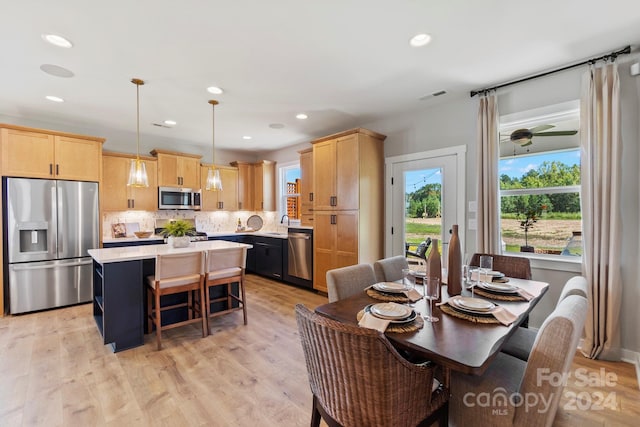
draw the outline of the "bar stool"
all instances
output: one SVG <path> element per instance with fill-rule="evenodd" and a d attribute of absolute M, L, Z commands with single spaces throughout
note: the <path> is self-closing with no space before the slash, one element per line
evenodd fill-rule
<path fill-rule="evenodd" d="M 234 311 L 243 310 L 244 325 L 247 325 L 247 315 L 244 282 L 247 249 L 243 247 L 236 248 L 209 250 L 207 253 L 207 265 L 204 284 L 207 318 L 207 325 L 209 318 L 220 316 Z M 226 308 L 212 312 L 211 303 L 225 302 Z M 226 286 L 226 292 L 221 296 L 211 297 L 217 287 Z M 238 282 L 238 287 L 237 292 L 233 292 L 233 284 Z M 237 307 L 233 306 L 234 302 L 238 303 Z M 210 334 L 210 326 L 208 328 Z"/>
<path fill-rule="evenodd" d="M 201 322 L 203 338 L 208 334 L 205 311 L 202 305 L 204 298 L 204 281 L 205 251 L 159 255 L 156 256 L 155 275 L 147 276 L 147 307 L 149 332 L 155 324 L 156 334 L 157 350 L 161 350 L 161 331 L 193 323 Z M 186 320 L 162 326 L 161 317 L 163 311 L 187 306 L 188 319 Z M 187 302 L 161 307 L 160 302 L 161 296 L 174 294 L 187 292 Z M 198 297 L 195 301 L 193 293 L 198 290 Z"/>

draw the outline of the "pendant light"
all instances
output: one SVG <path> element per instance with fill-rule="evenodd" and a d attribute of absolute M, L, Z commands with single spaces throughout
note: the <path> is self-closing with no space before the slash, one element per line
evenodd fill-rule
<path fill-rule="evenodd" d="M 222 184 L 220 176 L 219 170 L 215 168 L 215 106 L 219 102 L 215 100 L 209 100 L 208 103 L 212 105 L 212 164 L 208 170 L 205 190 L 212 191 L 222 191 Z"/>
<path fill-rule="evenodd" d="M 134 78 L 130 81 L 136 85 L 137 101 L 137 146 L 136 159 L 131 161 L 129 176 L 127 186 L 136 187 L 147 187 L 149 186 L 145 163 L 139 159 L 139 125 L 140 121 L 139 114 L 139 87 L 144 84 L 144 80 Z"/>

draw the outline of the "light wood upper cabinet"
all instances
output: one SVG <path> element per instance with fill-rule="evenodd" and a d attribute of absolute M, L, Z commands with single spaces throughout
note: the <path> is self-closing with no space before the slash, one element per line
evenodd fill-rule
<path fill-rule="evenodd" d="M 303 226 L 313 226 L 313 201 L 314 197 L 313 190 L 313 154 L 312 147 L 306 150 L 300 151 L 300 167 L 301 171 L 300 186 L 301 210 L 300 221 Z"/>
<path fill-rule="evenodd" d="M 254 164 L 254 210 L 271 211 L 276 211 L 275 188 L 275 163 L 273 162 L 265 160 Z"/>
<path fill-rule="evenodd" d="M 242 210 L 271 211 L 276 211 L 275 188 L 275 162 L 265 160 L 257 163 L 251 163 L 236 161 L 229 163 L 238 169 L 238 209 Z"/>
<path fill-rule="evenodd" d="M 116 211 L 135 210 L 156 211 L 158 207 L 157 162 L 156 158 L 146 157 L 141 157 L 145 164 L 149 182 L 149 187 L 145 188 L 128 187 L 127 184 L 131 161 L 135 157 L 128 154 L 114 153 L 105 153 L 102 158 L 103 166 L 102 196 L 101 205 L 103 211 Z"/>
<path fill-rule="evenodd" d="M 105 139 L 75 135 L 51 131 L 44 131 L 10 125 L 0 125 L 0 132 L 3 175 L 38 178 L 48 178 L 100 182 L 102 145 Z"/>
<path fill-rule="evenodd" d="M 222 183 L 222 191 L 207 191 L 205 188 L 209 165 L 201 164 L 201 170 L 200 181 L 202 184 L 202 211 L 229 210 L 238 210 L 238 168 L 219 166 L 215 168 L 220 172 L 220 176 Z"/>
<path fill-rule="evenodd" d="M 317 143 L 313 147 L 313 156 L 314 209 L 327 210 L 349 210 L 358 208 L 358 187 L 359 167 L 358 156 L 359 150 L 358 135 L 349 135 Z"/>
<path fill-rule="evenodd" d="M 196 189 L 200 189 L 200 162 L 201 156 L 155 149 L 150 153 L 158 159 L 158 186 L 163 186 L 182 187 Z"/>
<path fill-rule="evenodd" d="M 238 169 L 238 180 L 237 184 L 238 188 L 238 210 L 253 210 L 254 203 L 253 200 L 253 187 L 254 183 L 253 174 L 254 169 L 252 165 L 246 162 L 235 161 L 230 163 L 230 165 Z"/>

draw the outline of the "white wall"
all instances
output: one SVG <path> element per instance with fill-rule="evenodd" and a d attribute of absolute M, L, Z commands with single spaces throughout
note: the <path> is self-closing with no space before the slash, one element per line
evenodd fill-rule
<path fill-rule="evenodd" d="M 623 300 L 621 318 L 622 348 L 640 353 L 640 316 L 638 308 L 640 304 L 639 267 L 639 209 L 640 203 L 638 166 L 640 158 L 640 152 L 637 147 L 640 133 L 639 121 L 640 113 L 640 77 L 631 77 L 629 73 L 629 63 L 639 60 L 637 56 L 619 58 L 623 111 L 622 124 L 623 130 L 622 207 L 623 247 L 622 264 Z M 417 152 L 463 144 L 467 144 L 467 201 L 476 200 L 476 156 L 475 139 L 477 98 L 471 98 L 467 94 L 450 99 L 445 104 L 427 108 L 421 112 L 364 124 L 362 126 L 387 135 L 385 143 L 385 157 Z M 499 109 L 500 115 L 518 112 L 579 99 L 582 75 L 586 70 L 586 66 L 498 90 Z M 566 265 L 566 269 L 558 269 L 558 265 L 534 261 L 533 272 L 534 279 L 551 282 L 551 290 L 531 315 L 531 324 L 538 327 L 555 305 L 561 288 L 567 280 L 578 272 L 577 265 Z M 463 242 L 464 252 L 473 252 L 475 248 L 475 232 L 466 231 L 467 241 Z"/>

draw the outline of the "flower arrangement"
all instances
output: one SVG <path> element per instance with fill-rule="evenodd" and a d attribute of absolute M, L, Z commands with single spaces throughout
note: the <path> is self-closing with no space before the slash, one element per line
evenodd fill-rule
<path fill-rule="evenodd" d="M 530 207 L 524 212 L 520 213 L 520 217 L 524 217 L 520 222 L 520 227 L 524 230 L 525 236 L 525 246 L 520 250 L 522 251 L 524 247 L 526 251 L 532 251 L 533 248 L 528 245 L 528 233 L 529 229 L 533 227 L 544 211 L 546 211 L 547 207 L 546 205 L 541 205 L 534 207 Z"/>

